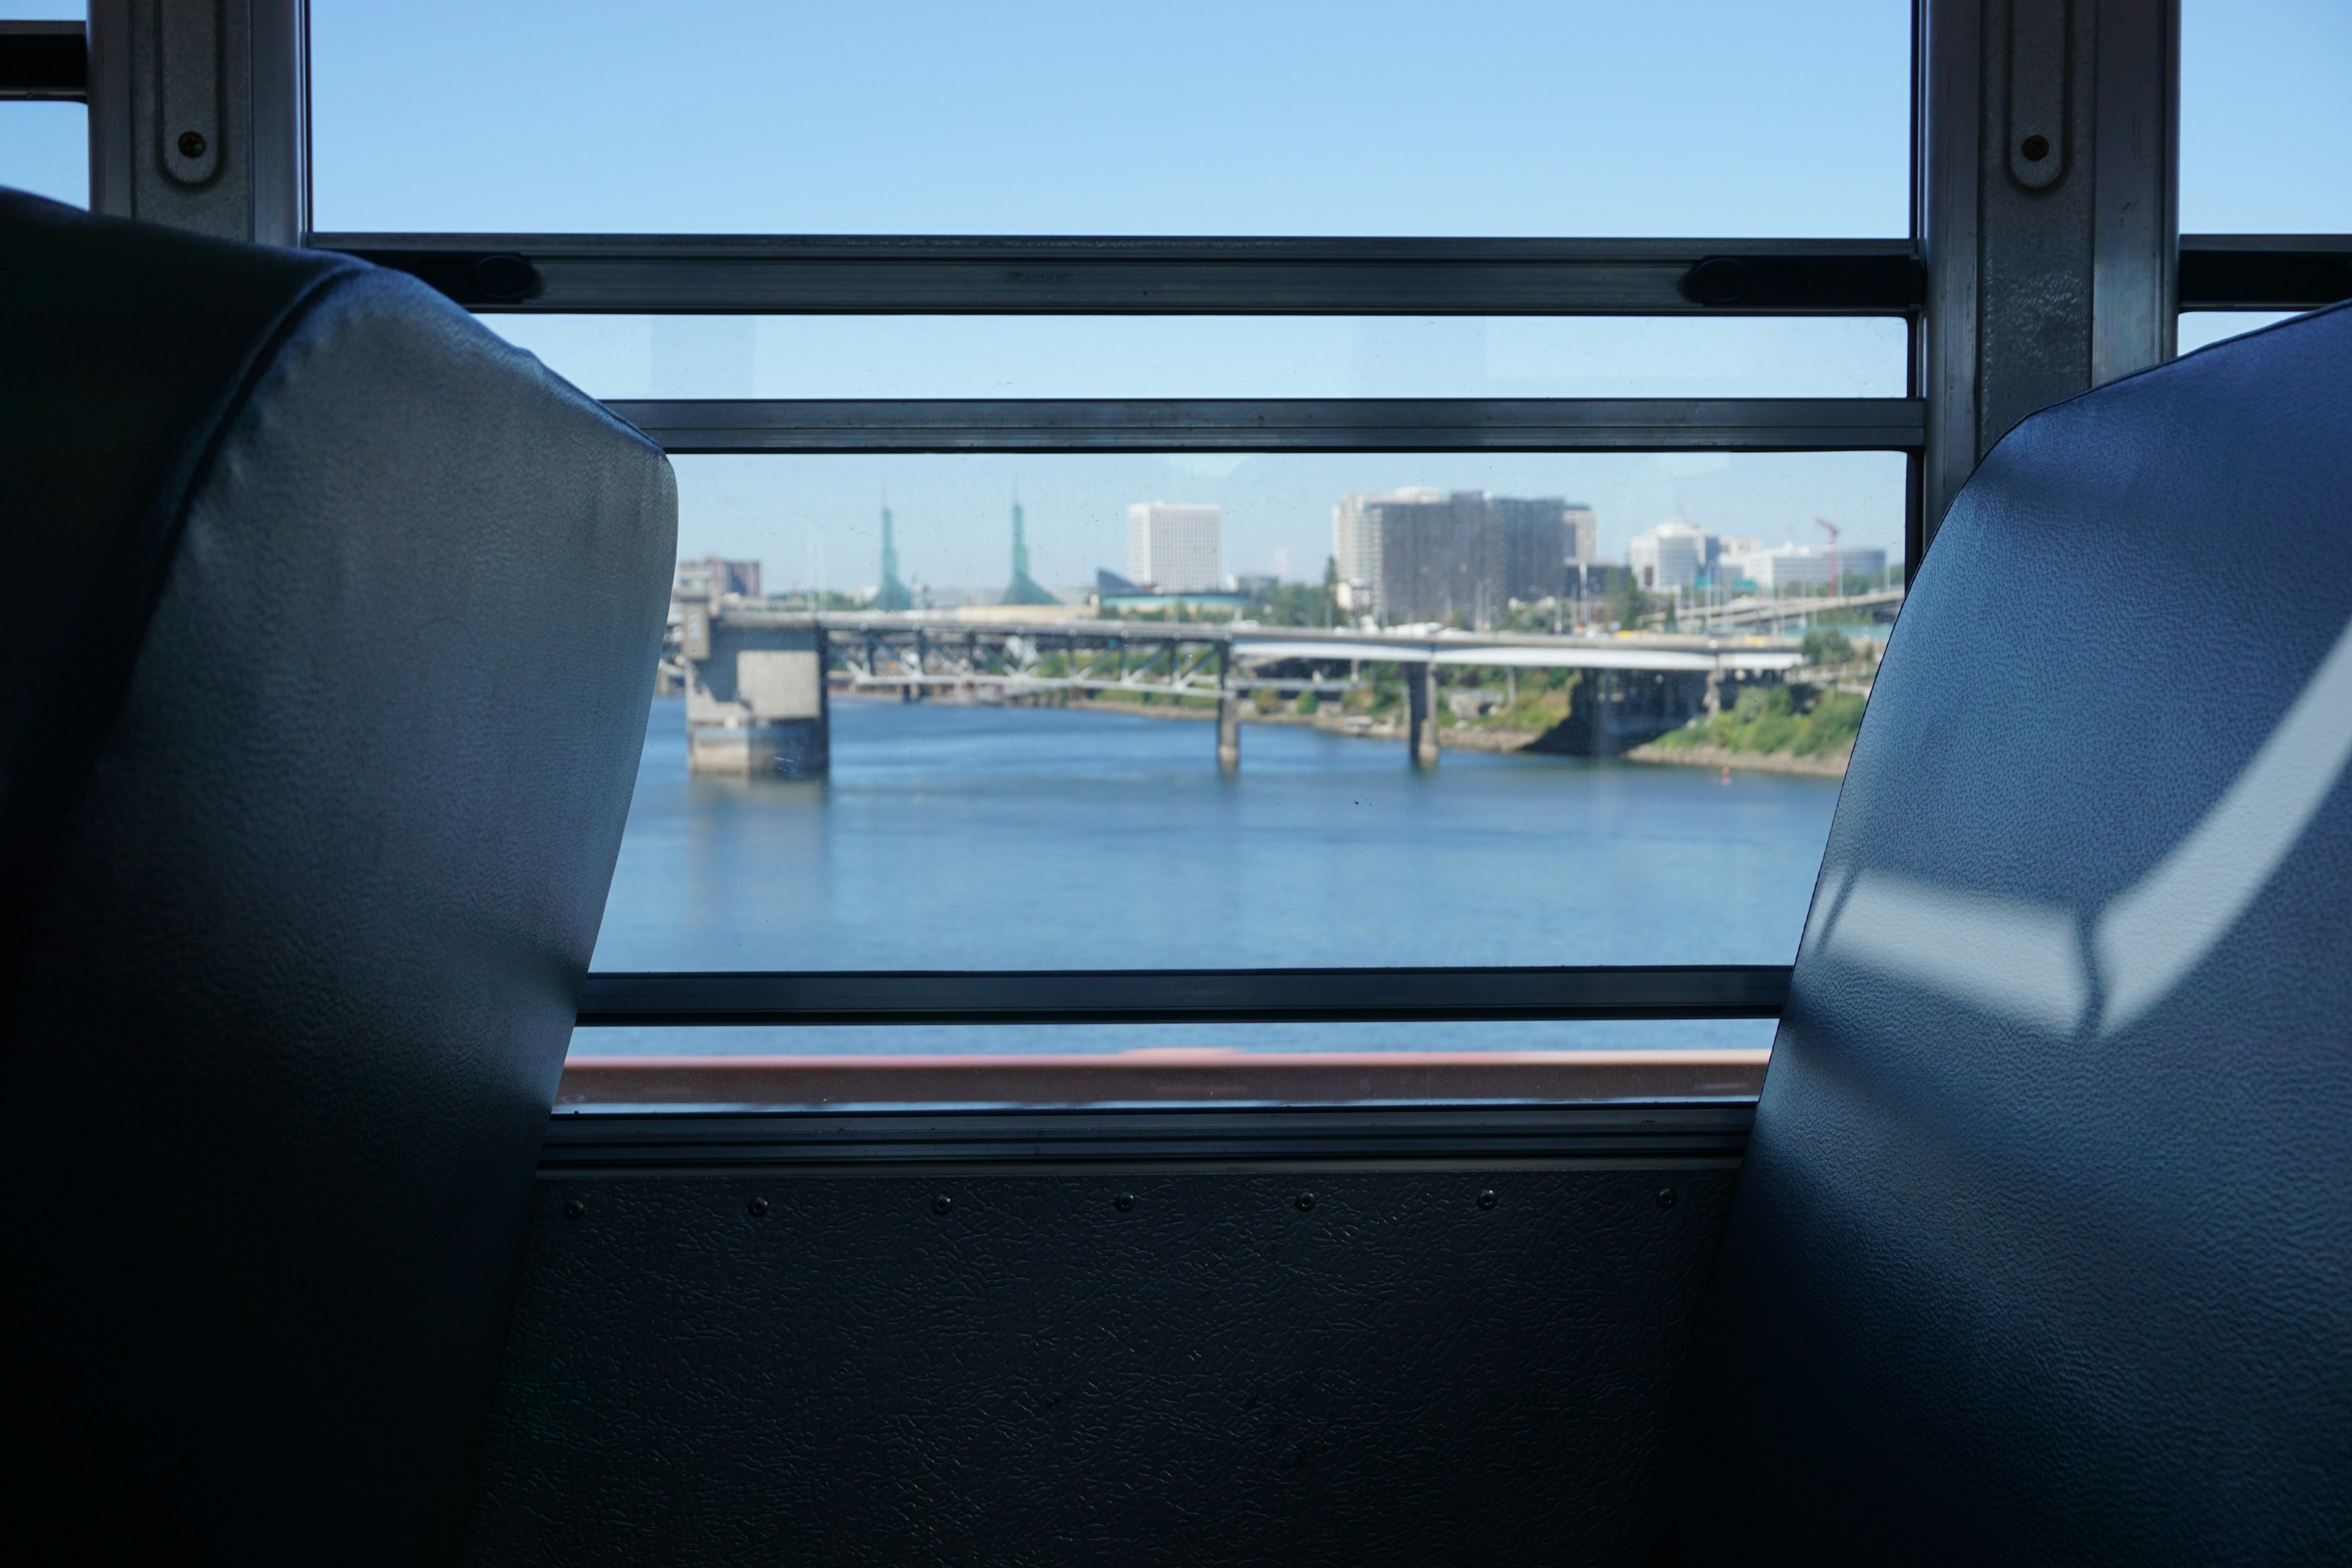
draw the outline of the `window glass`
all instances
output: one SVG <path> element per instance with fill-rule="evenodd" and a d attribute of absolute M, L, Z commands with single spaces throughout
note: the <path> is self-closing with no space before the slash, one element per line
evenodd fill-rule
<path fill-rule="evenodd" d="M 877 1056 L 905 1057 L 1228 1051 L 1349 1054 L 1361 1052 L 1676 1049 L 1751 1049 L 1769 1047 L 1777 1023 L 1769 1019 L 1588 1021 L 1584 1022 L 1495 1022 L 1032 1026 L 604 1026 L 579 1029 L 570 1050 L 573 1058 L 646 1056 Z"/>
<path fill-rule="evenodd" d="M 2182 0 L 2180 225 L 2187 233 L 2348 233 L 2352 227 L 2352 8 L 2338 0 Z"/>
<path fill-rule="evenodd" d="M 0 101 L 0 184 L 85 208 L 89 203 L 87 110 L 81 104 L 38 101 Z"/>
<path fill-rule="evenodd" d="M 938 398 L 1475 396 L 1902 396 L 1906 390 L 1907 329 L 1902 319 L 1457 317 L 538 316 L 516 313 L 482 320 L 598 397 Z"/>
<path fill-rule="evenodd" d="M 1044 0 L 994 7 L 927 0 L 832 7 L 710 0 L 653 6 L 606 0 L 312 1 L 316 222 L 322 230 L 1533 236 L 1899 236 L 1908 231 L 1909 6 L 1888 0 L 1802 0 L 1769 6 L 1724 0 L 1643 7 L 1591 0 L 1211 0 L 1175 9 Z"/>
<path fill-rule="evenodd" d="M 2293 318 L 2294 312 L 2231 311 L 2198 311 L 2182 313 L 2179 319 L 2177 350 L 2183 354 L 2213 343 Z"/>
<path fill-rule="evenodd" d="M 1901 580 L 1904 460 L 1894 455 L 1284 455 L 682 458 L 677 624 L 594 963 L 596 969 L 929 969 L 1787 962 L 1793 953 L 1852 738 Z M 1411 680 L 1433 663 L 1437 763 L 1415 768 L 1408 749 Z M 1238 765 L 1220 765 L 1217 637 L 1237 714 Z M 1889 591 L 1814 626 L 1834 543 L 1847 595 Z M 805 611 L 824 612 L 831 685 L 819 717 Z M 919 671 L 910 626 L 859 620 L 888 602 L 929 612 Z M 1152 660 L 1177 622 L 1195 623 L 1196 645 Z M 1353 629 L 1354 642 L 1302 644 L 1304 633 Z"/>

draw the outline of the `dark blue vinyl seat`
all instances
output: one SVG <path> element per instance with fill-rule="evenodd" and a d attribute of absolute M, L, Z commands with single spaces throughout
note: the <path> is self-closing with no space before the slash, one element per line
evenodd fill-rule
<path fill-rule="evenodd" d="M 2006 437 L 1951 509 L 1894 635 L 1832 828 L 1690 1384 L 1695 1402 L 1669 1539 L 1679 1562 L 2270 1563 L 2352 1562 L 2352 310 L 2336 308 L 2214 347 L 2036 415 Z"/>
<path fill-rule="evenodd" d="M 0 1479 L 0 1535 L 13 1562 L 416 1563 L 454 1558 L 466 1526 L 537 1157 L 629 803 L 667 600 L 676 500 L 667 460 L 642 437 L 414 280 L 336 257 L 226 244 L 0 192 L 0 625 L 8 678 L 0 687 L 0 1398 L 13 1443 Z"/>

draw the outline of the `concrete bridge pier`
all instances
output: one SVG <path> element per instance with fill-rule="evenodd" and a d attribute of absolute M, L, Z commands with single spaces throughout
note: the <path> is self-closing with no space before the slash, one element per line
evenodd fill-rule
<path fill-rule="evenodd" d="M 754 776 L 817 777 L 829 773 L 829 706 L 825 679 L 826 633 L 809 616 L 719 612 L 688 623 L 686 643 L 688 756 L 690 772 Z"/>
<path fill-rule="evenodd" d="M 1220 644 L 1218 650 L 1217 758 L 1221 770 L 1230 772 L 1238 768 L 1240 761 L 1240 723 L 1241 696 L 1230 686 L 1230 667 L 1231 648 L 1229 644 Z"/>
<path fill-rule="evenodd" d="M 1413 766 L 1424 768 L 1435 766 L 1440 759 L 1436 718 L 1437 698 L 1436 666 L 1430 661 L 1401 665 L 1406 689 L 1408 717 L 1407 730 L 1408 753 Z"/>

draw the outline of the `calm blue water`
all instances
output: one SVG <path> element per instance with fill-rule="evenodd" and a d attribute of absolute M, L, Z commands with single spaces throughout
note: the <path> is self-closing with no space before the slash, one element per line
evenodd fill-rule
<path fill-rule="evenodd" d="M 900 969 L 1786 962 L 1793 952 L 1837 795 L 1833 781 L 1677 768 L 1451 752 L 1428 773 L 1408 768 L 1401 742 L 1339 737 L 1300 727 L 1244 726 L 1239 773 L 1219 773 L 1212 725 L 1103 712 L 848 701 L 833 707 L 833 776 L 820 783 L 688 776 L 681 700 L 655 702 L 632 810 L 594 961 L 597 969 Z M 1055 1051 L 1207 1045 L 1292 1049 L 1488 1048 L 1766 1043 L 1767 1024 L 1517 1025 L 583 1031 L 578 1051 Z"/>

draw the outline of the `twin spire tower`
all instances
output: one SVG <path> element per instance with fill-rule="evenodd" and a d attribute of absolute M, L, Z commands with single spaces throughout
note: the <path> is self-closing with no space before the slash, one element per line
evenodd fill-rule
<path fill-rule="evenodd" d="M 1006 605 L 1036 605 L 1058 604 L 1058 600 L 1031 577 L 1024 530 L 1024 513 L 1015 493 L 1012 507 L 1011 580 L 1000 601 Z M 874 604 L 875 609 L 887 613 L 903 612 L 914 607 L 914 597 L 900 577 L 895 541 L 893 514 L 886 501 L 881 510 L 882 534 L 879 585 Z"/>
<path fill-rule="evenodd" d="M 893 517 L 886 500 L 881 511 L 882 535 L 880 580 L 874 608 L 886 613 L 902 612 L 913 608 L 913 596 L 898 576 L 898 563 L 895 547 Z"/>

